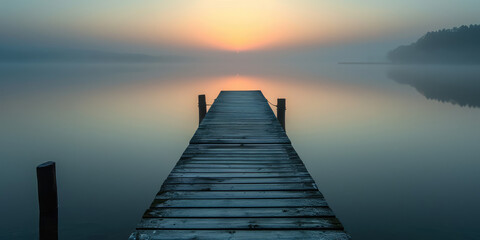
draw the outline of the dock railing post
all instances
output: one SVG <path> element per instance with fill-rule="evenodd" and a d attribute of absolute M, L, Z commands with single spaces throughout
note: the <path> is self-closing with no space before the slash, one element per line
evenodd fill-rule
<path fill-rule="evenodd" d="M 39 239 L 42 240 L 50 239 L 54 240 L 58 239 L 58 199 L 57 192 L 56 175 L 55 162 L 49 161 L 44 163 L 37 166 L 36 170 L 37 174 L 38 192 L 40 218 L 39 229 Z"/>
<path fill-rule="evenodd" d="M 284 98 L 278 98 L 277 101 L 277 118 L 284 130 L 286 130 L 285 123 L 285 119 L 286 103 L 286 99 Z"/>
<path fill-rule="evenodd" d="M 205 95 L 201 94 L 203 95 L 198 95 L 198 99 L 199 117 L 199 124 L 201 123 L 205 116 L 207 111 L 206 106 L 207 108 L 206 99 Z"/>

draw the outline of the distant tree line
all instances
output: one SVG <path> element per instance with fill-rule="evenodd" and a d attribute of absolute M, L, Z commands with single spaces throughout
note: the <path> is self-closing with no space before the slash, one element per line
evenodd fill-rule
<path fill-rule="evenodd" d="M 480 63 L 480 25 L 472 25 L 468 26 L 464 25 L 463 26 L 450 29 L 444 29 L 437 31 L 429 32 L 414 43 L 406 46 L 401 46 L 388 53 L 388 58 L 395 63 Z"/>

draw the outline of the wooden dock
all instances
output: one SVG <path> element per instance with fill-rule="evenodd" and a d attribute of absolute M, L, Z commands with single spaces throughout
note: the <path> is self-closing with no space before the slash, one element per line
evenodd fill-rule
<path fill-rule="evenodd" d="M 163 184 L 150 207 L 145 213 L 135 232 L 131 234 L 129 240 L 160 239 L 203 239 L 207 240 L 230 239 L 351 239 L 344 231 L 342 225 L 331 210 L 296 152 L 261 91 L 222 91 L 209 110 L 179 161 Z"/>

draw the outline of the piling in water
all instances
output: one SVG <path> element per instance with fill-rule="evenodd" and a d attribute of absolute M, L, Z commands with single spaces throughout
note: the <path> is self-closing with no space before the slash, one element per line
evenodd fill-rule
<path fill-rule="evenodd" d="M 278 98 L 277 101 L 277 118 L 284 130 L 286 130 L 285 123 L 285 119 L 286 103 L 286 99 L 282 98 Z"/>
<path fill-rule="evenodd" d="M 58 199 L 57 192 L 56 175 L 55 162 L 49 161 L 42 164 L 38 165 L 36 169 L 37 173 L 38 193 L 40 215 L 39 218 L 40 221 L 39 226 L 39 240 L 54 240 L 58 239 Z"/>
<path fill-rule="evenodd" d="M 205 116 L 207 111 L 206 107 L 207 107 L 206 103 L 206 99 L 205 95 L 198 95 L 198 99 L 199 117 L 199 124 L 200 124 Z"/>

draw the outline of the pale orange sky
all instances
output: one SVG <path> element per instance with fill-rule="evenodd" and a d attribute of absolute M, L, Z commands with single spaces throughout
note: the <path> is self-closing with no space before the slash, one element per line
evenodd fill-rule
<path fill-rule="evenodd" d="M 194 0 L 179 7 L 179 3 L 161 9 L 159 14 L 151 14 L 152 8 L 146 18 L 141 19 L 142 23 L 127 28 L 131 30 L 119 34 L 127 35 L 133 39 L 156 43 L 178 45 L 189 45 L 199 47 L 232 51 L 244 51 L 295 45 L 302 44 L 318 44 L 370 37 L 379 33 L 387 31 L 386 21 L 379 25 L 379 18 L 384 18 L 383 13 L 375 10 L 371 11 L 361 11 L 350 8 L 340 9 L 332 3 L 303 5 L 295 1 L 264 0 L 260 1 L 250 0 L 237 1 L 233 0 Z M 106 21 L 110 16 L 105 16 L 101 21 Z M 347 14 L 348 18 L 340 17 Z M 357 18 L 363 20 L 357 22 Z"/>
<path fill-rule="evenodd" d="M 6 29 L 13 29 L 16 33 L 34 31 L 45 35 L 76 36 L 81 39 L 88 39 L 180 49 L 191 48 L 236 51 L 262 50 L 337 43 L 347 43 L 372 39 L 388 36 L 399 37 L 407 35 L 417 36 L 427 31 L 480 22 L 480 16 L 477 11 L 480 7 L 480 1 L 464 0 L 457 2 L 446 0 L 425 0 L 420 2 L 413 0 L 394 0 L 386 2 L 379 0 L 351 1 L 325 0 L 168 0 L 161 1 L 147 0 L 130 1 L 126 0 L 112 0 L 96 1 L 92 0 L 76 1 L 53 0 L 46 2 L 30 0 L 25 1 L 3 0 L 0 12 L 0 33 Z"/>

